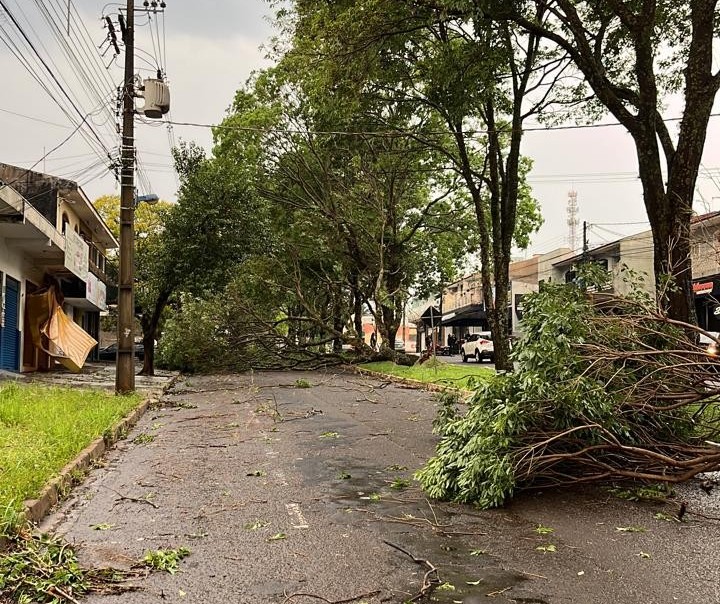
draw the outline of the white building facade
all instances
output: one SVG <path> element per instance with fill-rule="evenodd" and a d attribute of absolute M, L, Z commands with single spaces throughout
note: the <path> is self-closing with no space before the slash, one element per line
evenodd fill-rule
<path fill-rule="evenodd" d="M 80 187 L 74 182 L 0 163 L 0 369 L 8 371 L 28 371 L 52 369 L 53 360 L 33 345 L 27 318 L 27 297 L 51 283 L 57 286 L 63 298 L 63 310 L 77 324 L 97 340 L 99 331 L 99 314 L 106 309 L 106 295 L 108 279 L 106 272 L 106 251 L 119 245 Z"/>

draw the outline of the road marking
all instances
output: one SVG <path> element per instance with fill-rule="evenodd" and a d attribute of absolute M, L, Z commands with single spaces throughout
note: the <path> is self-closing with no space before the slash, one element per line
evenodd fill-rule
<path fill-rule="evenodd" d="M 310 527 L 302 512 L 298 503 L 289 503 L 285 505 L 287 510 L 290 516 L 294 521 L 293 525 L 292 523 L 293 528 L 300 529 L 306 529 Z"/>

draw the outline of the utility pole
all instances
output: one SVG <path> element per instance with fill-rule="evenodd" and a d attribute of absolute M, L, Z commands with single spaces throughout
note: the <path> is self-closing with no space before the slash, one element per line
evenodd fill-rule
<path fill-rule="evenodd" d="M 587 262 L 588 258 L 589 246 L 587 234 L 587 229 L 588 225 L 586 221 L 583 221 L 583 262 Z"/>
<path fill-rule="evenodd" d="M 132 393 L 135 389 L 134 340 L 133 330 L 134 316 L 134 222 L 135 200 L 134 172 L 135 160 L 134 125 L 134 0 L 127 0 L 127 19 L 125 37 L 125 50 L 124 83 L 122 90 L 123 106 L 123 125 L 121 155 L 120 245 L 120 259 L 118 293 L 118 338 L 116 368 L 116 392 L 120 394 Z"/>

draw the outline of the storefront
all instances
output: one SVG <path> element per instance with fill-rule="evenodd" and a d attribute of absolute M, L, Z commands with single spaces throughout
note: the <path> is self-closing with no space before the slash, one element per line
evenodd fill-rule
<path fill-rule="evenodd" d="M 695 307 L 699 326 L 703 329 L 716 332 L 720 331 L 720 275 L 713 278 L 705 278 L 693 283 L 693 289 L 695 296 Z"/>

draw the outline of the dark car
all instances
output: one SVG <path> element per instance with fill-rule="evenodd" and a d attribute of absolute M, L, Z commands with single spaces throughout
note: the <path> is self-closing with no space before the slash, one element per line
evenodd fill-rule
<path fill-rule="evenodd" d="M 117 356 L 117 344 L 113 343 L 99 350 L 99 359 L 103 361 L 115 361 Z M 144 360 L 144 345 L 141 343 L 135 343 L 134 350 L 134 356 L 139 360 Z"/>

